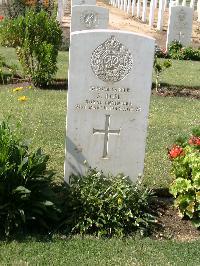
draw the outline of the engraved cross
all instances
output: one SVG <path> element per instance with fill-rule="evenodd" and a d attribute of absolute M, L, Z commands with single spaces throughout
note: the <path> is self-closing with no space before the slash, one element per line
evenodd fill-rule
<path fill-rule="evenodd" d="M 104 134 L 104 141 L 103 154 L 102 158 L 107 159 L 108 157 L 108 148 L 109 134 L 120 135 L 120 129 L 118 130 L 111 130 L 110 127 L 110 115 L 106 115 L 105 128 L 106 129 L 93 129 L 93 134 Z"/>

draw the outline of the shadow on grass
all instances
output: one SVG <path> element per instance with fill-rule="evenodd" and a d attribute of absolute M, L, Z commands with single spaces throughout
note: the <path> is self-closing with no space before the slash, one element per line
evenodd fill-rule
<path fill-rule="evenodd" d="M 54 79 L 52 83 L 50 85 L 39 87 L 40 89 L 47 90 L 53 90 L 57 91 L 64 90 L 64 91 L 68 90 L 68 80 L 66 79 Z"/>
<path fill-rule="evenodd" d="M 161 83 L 159 88 L 157 92 L 155 92 L 155 83 L 152 84 L 152 89 L 153 93 L 155 93 L 160 96 L 180 97 L 187 97 L 196 99 L 200 99 L 200 86 L 194 86 L 188 87 L 190 86 L 173 85 L 166 83 Z"/>

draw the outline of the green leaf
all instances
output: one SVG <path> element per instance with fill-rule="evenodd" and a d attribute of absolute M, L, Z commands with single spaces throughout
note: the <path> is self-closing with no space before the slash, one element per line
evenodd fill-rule
<path fill-rule="evenodd" d="M 198 219 L 194 219 L 192 220 L 192 224 L 197 228 L 199 228 L 200 226 L 200 218 Z"/>
<path fill-rule="evenodd" d="M 19 186 L 15 189 L 13 189 L 13 194 L 17 193 L 20 194 L 30 194 L 31 192 L 31 191 L 23 186 Z"/>
<path fill-rule="evenodd" d="M 188 180 L 183 178 L 178 178 L 170 185 L 169 190 L 169 192 L 175 197 L 177 197 L 177 195 L 187 191 L 192 188 L 191 181 L 192 180 Z"/>

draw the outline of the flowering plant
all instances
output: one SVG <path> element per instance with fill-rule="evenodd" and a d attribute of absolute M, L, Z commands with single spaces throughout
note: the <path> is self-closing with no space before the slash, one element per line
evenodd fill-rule
<path fill-rule="evenodd" d="M 192 135 L 188 138 L 179 138 L 176 143 L 168 152 L 168 154 L 172 164 L 172 172 L 175 177 L 175 179 L 170 186 L 169 190 L 171 194 L 175 197 L 175 206 L 178 207 L 181 217 L 187 217 L 192 220 L 193 224 L 197 227 L 200 227 L 200 126 L 192 130 Z"/>

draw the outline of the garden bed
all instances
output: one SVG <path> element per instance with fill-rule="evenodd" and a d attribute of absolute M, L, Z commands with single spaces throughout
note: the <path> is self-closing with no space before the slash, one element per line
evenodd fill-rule
<path fill-rule="evenodd" d="M 200 239 L 200 230 L 196 229 L 189 220 L 185 219 L 182 219 L 178 212 L 178 211 L 173 205 L 173 198 L 171 197 L 163 197 L 160 195 L 157 199 L 157 210 L 159 217 L 158 216 L 158 221 L 161 226 L 158 230 L 154 232 L 153 237 L 153 238 L 162 240 L 165 239 L 171 239 L 181 241 L 191 241 L 195 240 Z"/>

